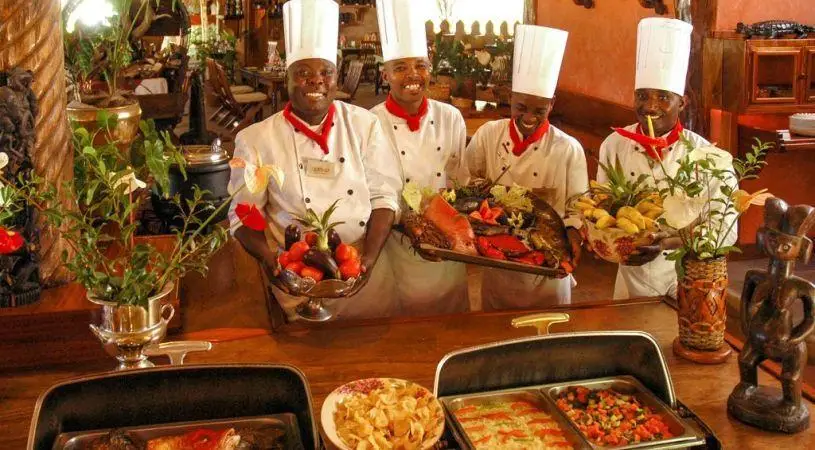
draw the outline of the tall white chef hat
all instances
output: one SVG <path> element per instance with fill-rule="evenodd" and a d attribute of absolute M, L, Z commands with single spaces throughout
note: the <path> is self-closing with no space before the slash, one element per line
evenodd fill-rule
<path fill-rule="evenodd" d="M 645 88 L 665 90 L 680 95 L 684 95 L 690 53 L 692 25 L 676 19 L 656 18 L 646 18 L 640 21 L 638 28 L 638 41 L 636 70 L 635 89 Z"/>
<path fill-rule="evenodd" d="M 290 0 L 284 4 L 284 23 L 286 54 L 286 68 L 290 67 L 293 63 L 304 59 L 319 58 L 324 59 L 336 64 L 338 41 L 339 15 L 339 7 L 337 3 L 331 0 Z"/>
<path fill-rule="evenodd" d="M 414 4 L 416 0 L 377 0 L 376 4 L 380 34 L 383 59 L 387 61 L 403 58 L 418 57 L 428 57 L 424 18 L 421 14 L 421 9 Z"/>
<path fill-rule="evenodd" d="M 516 92 L 548 98 L 554 97 L 560 70 L 565 51 L 568 32 L 562 30 L 532 25 L 518 25 L 515 31 L 512 90 Z"/>

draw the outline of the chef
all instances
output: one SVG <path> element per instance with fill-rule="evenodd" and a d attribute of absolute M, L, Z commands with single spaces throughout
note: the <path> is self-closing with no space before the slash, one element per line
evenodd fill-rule
<path fill-rule="evenodd" d="M 424 20 L 410 0 L 377 0 L 377 10 L 384 64 L 384 76 L 391 86 L 387 100 L 371 109 L 379 118 L 385 133 L 400 158 L 402 181 L 416 185 L 420 188 L 429 187 L 436 191 L 448 187 L 462 176 L 463 152 L 466 145 L 466 128 L 462 115 L 456 107 L 426 98 L 430 75 L 430 63 L 428 59 Z M 409 238 L 395 230 L 387 241 L 385 253 L 392 263 L 397 298 L 403 314 L 416 315 L 448 314 L 466 311 L 468 307 L 466 268 L 464 264 L 452 262 L 433 262 L 422 258 L 412 249 Z"/>
<path fill-rule="evenodd" d="M 639 23 L 634 100 L 638 123 L 617 129 L 601 144 L 599 161 L 613 166 L 618 159 L 628 179 L 634 180 L 642 174 L 648 174 L 651 180 L 661 180 L 665 178 L 662 166 L 672 177 L 676 174 L 680 161 L 690 151 L 682 142 L 683 137 L 695 147 L 710 144 L 704 138 L 682 127 L 678 117 L 688 101 L 684 96 L 691 41 L 692 25 L 675 19 L 647 18 Z M 621 265 L 618 269 L 614 292 L 615 300 L 641 296 L 676 295 L 677 276 L 674 262 L 665 259 L 667 251 L 682 244 L 677 237 L 669 237 L 654 245 L 638 248 L 638 253 L 631 256 L 626 265 Z M 655 136 L 662 139 L 651 139 L 647 116 L 651 116 Z M 737 234 L 735 225 L 726 240 L 734 244 Z M 603 170 L 599 168 L 597 178 L 602 183 L 608 179 Z M 662 189 L 668 185 L 660 183 Z"/>
<path fill-rule="evenodd" d="M 518 25 L 515 34 L 511 108 L 511 118 L 486 123 L 476 132 L 466 150 L 466 164 L 471 176 L 485 177 L 504 185 L 517 184 L 532 189 L 544 197 L 561 216 L 565 217 L 567 199 L 588 189 L 588 178 L 585 154 L 579 142 L 549 123 L 548 117 L 554 103 L 555 90 L 566 45 L 568 33 L 562 30 L 530 25 Z M 576 283 L 571 275 L 561 279 L 550 279 L 528 274 L 485 268 L 483 274 L 482 298 L 485 309 L 533 308 L 570 303 L 571 289 Z M 579 231 L 580 221 L 575 217 L 565 218 L 569 243 L 574 256 L 572 263 L 576 264 L 580 256 L 581 239 Z"/>
<path fill-rule="evenodd" d="M 325 303 L 339 318 L 386 317 L 396 313 L 397 309 L 391 292 L 388 260 L 379 257 L 399 207 L 399 196 L 402 186 L 398 160 L 375 115 L 364 109 L 334 100 L 337 89 L 336 55 L 339 15 L 337 3 L 331 0 L 291 0 L 284 5 L 284 25 L 286 49 L 287 87 L 290 100 L 283 111 L 245 129 L 236 136 L 235 156 L 255 165 L 276 165 L 286 174 L 282 186 L 272 183 L 256 195 L 244 189 L 234 199 L 229 210 L 232 233 L 248 252 L 260 261 L 267 275 L 272 278 L 280 270 L 277 255 L 284 242 L 284 229 L 310 208 L 320 215 L 339 199 L 338 208 L 331 218 L 331 222 L 342 222 L 336 229 L 343 241 L 361 247 L 363 273 L 369 282 L 353 296 Z M 234 211 L 239 203 L 255 204 L 266 219 L 275 246 L 269 246 L 263 232 L 244 227 Z M 274 287 L 274 295 L 291 320 L 294 307 L 306 299 L 293 297 Z M 233 168 L 229 186 L 234 191 L 244 182 L 244 169 Z"/>

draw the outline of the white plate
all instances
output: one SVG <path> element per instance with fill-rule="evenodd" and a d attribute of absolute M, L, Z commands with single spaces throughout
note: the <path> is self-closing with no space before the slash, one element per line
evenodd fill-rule
<path fill-rule="evenodd" d="M 364 392 L 374 383 L 401 383 L 418 386 L 421 390 L 425 391 L 426 395 L 433 397 L 432 392 L 421 386 L 409 381 L 392 378 L 370 378 L 351 382 L 341 386 L 330 393 L 324 402 L 321 411 L 321 423 L 326 436 L 333 445 L 342 450 L 353 450 L 338 436 L 336 426 L 334 420 L 334 415 L 337 409 L 337 404 L 353 393 Z M 438 426 L 435 434 L 422 449 L 427 450 L 432 449 L 442 436 L 444 429 L 444 416 L 442 407 L 438 399 L 433 398 L 441 414 L 441 424 Z"/>

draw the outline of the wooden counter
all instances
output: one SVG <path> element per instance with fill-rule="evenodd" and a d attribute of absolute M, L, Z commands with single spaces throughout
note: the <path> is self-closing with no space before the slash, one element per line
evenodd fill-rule
<path fill-rule="evenodd" d="M 306 374 L 315 403 L 314 410 L 317 416 L 324 399 L 331 390 L 348 381 L 366 377 L 387 376 L 410 379 L 432 389 L 436 365 L 444 355 L 452 351 L 484 343 L 532 335 L 532 329 L 512 329 L 509 321 L 520 312 L 478 313 L 422 319 L 396 319 L 384 322 L 332 323 L 309 328 L 293 324 L 273 335 L 250 330 L 236 330 L 244 338 L 219 341 L 209 353 L 189 354 L 186 363 L 285 363 L 297 366 Z M 815 428 L 792 436 L 764 432 L 741 424 L 726 415 L 726 400 L 739 378 L 735 356 L 724 365 L 704 366 L 676 359 L 671 351 L 671 343 L 677 333 L 676 314 L 672 308 L 656 299 L 643 299 L 620 305 L 604 304 L 570 310 L 571 323 L 554 325 L 553 331 L 605 330 L 643 330 L 652 334 L 659 342 L 668 364 L 678 399 L 705 421 L 728 449 L 815 448 Z M 58 381 L 113 367 L 112 359 L 65 368 L 47 368 L 23 372 L 0 372 L 0 449 L 23 449 L 27 440 L 28 429 L 36 399 L 47 388 Z M 188 337 L 218 340 L 228 334 L 215 331 L 195 333 Z M 772 377 L 762 372 L 759 377 L 763 384 L 777 383 Z"/>

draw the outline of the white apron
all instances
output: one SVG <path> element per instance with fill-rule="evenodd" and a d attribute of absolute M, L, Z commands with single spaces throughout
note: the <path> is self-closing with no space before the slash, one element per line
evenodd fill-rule
<path fill-rule="evenodd" d="M 405 120 L 389 113 L 383 102 L 371 109 L 379 118 L 385 134 L 397 152 L 401 165 L 402 179 L 406 182 L 413 182 L 422 187 L 431 187 L 435 190 L 449 187 L 453 181 L 466 177 L 463 155 L 466 143 L 466 126 L 460 112 L 452 106 L 428 99 L 428 109 L 421 121 L 420 128 L 414 132 L 409 129 Z M 469 307 L 466 268 L 464 264 L 452 262 L 430 262 L 416 255 L 408 239 L 401 233 L 393 230 L 385 246 L 385 255 L 390 259 L 396 294 L 402 313 L 408 315 L 426 315 L 449 314 L 467 311 Z"/>
<path fill-rule="evenodd" d="M 281 189 L 271 181 L 264 192 L 253 194 L 244 189 L 234 198 L 229 211 L 230 225 L 232 232 L 242 225 L 233 210 L 238 203 L 251 203 L 257 205 L 269 223 L 272 238 L 279 247 L 283 247 L 285 227 L 294 222 L 293 216 L 304 216 L 307 208 L 311 208 L 318 214 L 322 214 L 335 200 L 340 199 L 338 208 L 332 216 L 332 221 L 343 221 L 336 229 L 343 241 L 347 243 L 361 242 L 365 235 L 367 223 L 373 209 L 384 208 L 398 212 L 400 191 L 402 185 L 397 160 L 388 140 L 383 136 L 378 119 L 367 110 L 342 102 L 335 101 L 336 112 L 333 119 L 335 124 L 328 139 L 329 153 L 325 155 L 316 143 L 298 131 L 279 113 L 240 132 L 236 138 L 235 156 L 256 163 L 259 154 L 264 164 L 275 164 L 284 170 L 286 178 Z M 389 264 L 380 257 L 367 285 L 356 296 L 343 300 L 342 317 L 385 317 L 396 313 L 397 308 L 389 284 Z M 308 175 L 307 169 L 310 159 L 329 163 L 336 169 L 336 176 L 327 178 Z M 277 299 L 288 313 L 305 299 L 290 297 L 278 291 Z M 243 183 L 243 168 L 232 169 L 229 189 L 234 190 Z M 316 131 L 320 126 L 311 127 Z"/>
<path fill-rule="evenodd" d="M 640 266 L 619 266 L 614 289 L 614 300 L 638 297 L 667 295 L 675 297 L 677 290 L 677 276 L 674 262 L 666 259 L 667 251 L 651 262 Z M 616 133 L 613 133 L 605 139 L 600 148 L 600 161 L 607 165 L 613 165 L 618 158 L 628 178 L 634 181 L 641 173 L 653 174 L 647 181 L 653 186 L 653 176 L 658 180 L 664 180 L 665 176 L 659 164 L 655 164 L 645 153 L 644 149 L 639 144 Z M 670 146 L 664 153 L 663 165 L 671 177 L 675 175 L 679 167 L 679 161 L 688 154 L 688 148 L 680 141 Z M 696 147 L 709 144 L 707 140 L 689 130 L 684 130 L 682 135 Z M 737 226 L 734 226 L 725 240 L 729 246 L 735 243 L 738 233 Z M 603 183 L 608 180 L 601 167 L 597 175 L 597 181 Z M 629 131 L 636 132 L 637 124 L 624 128 Z M 718 187 L 714 192 L 721 195 Z M 661 187 L 668 187 L 660 182 Z"/>
<path fill-rule="evenodd" d="M 512 154 L 512 142 L 509 132 L 510 118 L 485 123 L 476 133 L 467 148 L 466 163 L 471 177 L 486 177 L 495 181 L 508 166 L 508 171 L 497 183 L 505 185 L 517 184 L 529 188 L 543 191 L 545 199 L 561 216 L 565 218 L 567 199 L 588 189 L 588 178 L 585 154 L 579 142 L 554 126 L 538 141 L 529 146 L 527 150 L 519 156 Z M 485 309 L 512 309 L 543 308 L 556 305 L 569 304 L 571 300 L 571 289 L 577 284 L 572 274 L 562 279 L 555 279 L 485 267 L 483 271 L 482 300 Z M 563 220 L 570 226 L 579 226 L 579 219 L 568 217 Z"/>

